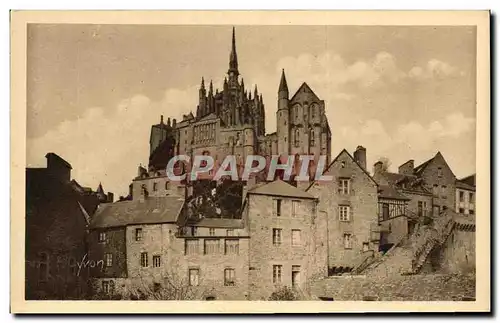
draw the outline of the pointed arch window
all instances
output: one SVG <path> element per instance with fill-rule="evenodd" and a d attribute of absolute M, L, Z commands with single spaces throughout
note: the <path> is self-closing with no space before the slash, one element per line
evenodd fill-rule
<path fill-rule="evenodd" d="M 315 133 L 314 129 L 311 129 L 310 134 L 310 146 L 315 146 Z"/>
<path fill-rule="evenodd" d="M 312 105 L 311 107 L 311 111 L 310 115 L 311 113 L 311 118 L 314 119 L 315 119 L 316 113 L 316 105 Z"/>
<path fill-rule="evenodd" d="M 295 130 L 294 141 L 295 147 L 299 147 L 300 145 L 300 133 L 299 129 L 297 129 Z"/>
<path fill-rule="evenodd" d="M 295 118 L 297 121 L 299 114 L 299 107 L 297 104 L 295 107 Z"/>

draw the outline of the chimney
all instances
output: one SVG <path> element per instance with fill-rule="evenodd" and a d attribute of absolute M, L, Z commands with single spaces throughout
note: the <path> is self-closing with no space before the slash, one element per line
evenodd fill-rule
<path fill-rule="evenodd" d="M 358 146 L 355 151 L 354 154 L 354 158 L 357 163 L 365 170 L 367 165 L 366 162 L 366 148 L 365 148 L 362 146 Z"/>
<path fill-rule="evenodd" d="M 414 160 L 409 160 L 403 164 L 399 166 L 398 171 L 399 174 L 409 175 L 413 175 L 414 171 Z"/>
<path fill-rule="evenodd" d="M 71 178 L 71 171 L 72 167 L 69 163 L 55 153 L 50 152 L 46 154 L 47 164 L 47 169 L 50 174 L 60 180 L 65 182 L 69 182 Z"/>
<path fill-rule="evenodd" d="M 176 126 L 176 121 L 175 117 L 172 121 L 172 127 L 175 128 Z"/>
<path fill-rule="evenodd" d="M 378 174 L 382 172 L 383 164 L 381 161 L 379 161 L 374 164 L 374 174 Z"/>

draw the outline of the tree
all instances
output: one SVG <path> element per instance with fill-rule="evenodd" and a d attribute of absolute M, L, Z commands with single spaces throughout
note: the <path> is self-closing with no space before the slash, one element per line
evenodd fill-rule
<path fill-rule="evenodd" d="M 385 157 L 380 157 L 378 161 L 382 163 L 382 171 L 384 172 L 388 172 L 391 165 L 392 164 L 389 158 Z"/>

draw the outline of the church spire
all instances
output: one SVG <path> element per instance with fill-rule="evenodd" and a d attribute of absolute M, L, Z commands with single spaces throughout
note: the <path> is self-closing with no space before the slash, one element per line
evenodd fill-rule
<path fill-rule="evenodd" d="M 238 69 L 238 63 L 236 49 L 235 33 L 235 29 L 233 26 L 232 37 L 232 46 L 230 56 L 229 68 L 228 73 L 229 75 L 233 74 L 236 76 L 240 75 L 239 74 Z"/>
<path fill-rule="evenodd" d="M 282 69 L 282 73 L 278 92 L 286 92 L 288 96 L 288 88 L 286 79 L 284 69 Z"/>

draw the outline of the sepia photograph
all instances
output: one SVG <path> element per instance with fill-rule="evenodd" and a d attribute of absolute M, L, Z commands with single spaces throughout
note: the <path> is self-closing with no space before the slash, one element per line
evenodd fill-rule
<path fill-rule="evenodd" d="M 231 311 L 228 301 L 237 301 L 248 313 L 266 306 L 268 312 L 289 312 L 301 304 L 303 312 L 335 312 L 342 302 L 359 302 L 353 308 L 396 308 L 407 311 L 444 310 L 489 310 L 490 216 L 489 113 L 489 11 L 448 14 L 416 13 L 338 13 L 259 12 L 160 13 L 60 13 L 12 12 L 13 59 L 12 106 L 13 146 L 12 165 L 13 179 L 11 229 L 21 235 L 12 238 L 12 248 L 23 251 L 13 256 L 12 304 L 21 311 L 61 311 L 49 301 L 72 304 L 74 312 L 85 312 L 82 301 L 96 307 L 91 311 L 129 312 L 127 301 L 141 301 L 138 306 L 165 301 L 181 304 L 184 313 Z M 111 308 L 104 301 L 117 302 Z"/>

